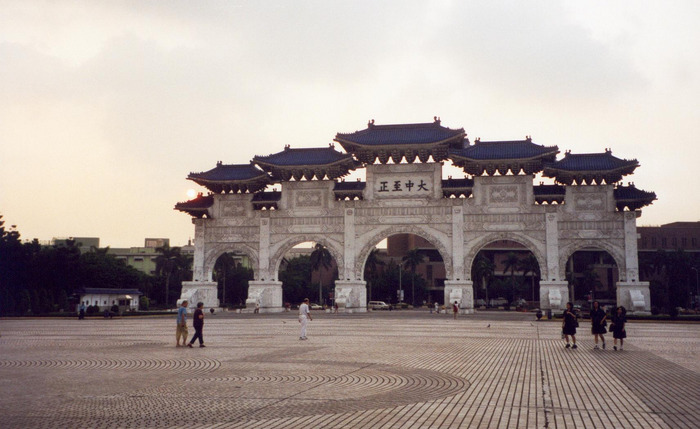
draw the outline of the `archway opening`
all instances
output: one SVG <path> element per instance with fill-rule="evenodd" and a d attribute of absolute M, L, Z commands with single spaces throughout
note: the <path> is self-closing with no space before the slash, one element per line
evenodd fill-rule
<path fill-rule="evenodd" d="M 337 263 L 331 252 L 324 246 L 318 242 L 307 241 L 296 245 L 286 252 L 280 263 L 278 274 L 279 279 L 282 283 L 283 299 L 285 307 L 297 306 L 304 298 L 309 298 L 313 306 L 327 307 L 333 305 L 334 297 L 335 280 L 338 276 L 338 270 Z"/>
<path fill-rule="evenodd" d="M 566 278 L 569 284 L 570 294 L 575 305 L 587 308 L 596 300 L 603 305 L 616 306 L 616 284 L 619 280 L 619 271 L 617 263 L 610 253 L 598 248 L 584 248 L 575 252 L 568 258 L 566 266 Z"/>
<path fill-rule="evenodd" d="M 215 263 L 213 273 L 213 280 L 217 282 L 218 295 L 222 307 L 235 307 L 240 308 L 245 307 L 245 302 L 248 295 L 248 282 L 254 278 L 254 271 L 249 256 L 241 252 L 232 251 L 224 253 L 218 257 Z"/>
<path fill-rule="evenodd" d="M 540 265 L 535 255 L 526 247 L 520 243 L 510 240 L 496 240 L 484 246 L 477 254 L 472 263 L 471 270 L 471 277 L 474 283 L 474 307 L 500 307 L 509 306 L 513 307 L 534 308 L 539 307 L 539 297 Z"/>
<path fill-rule="evenodd" d="M 444 283 L 446 279 L 446 273 L 444 261 L 438 250 L 426 239 L 418 235 L 408 233 L 392 234 L 377 243 L 368 256 L 365 263 L 363 276 L 368 288 L 367 295 L 369 301 L 381 301 L 401 307 L 431 305 L 435 302 L 442 302 L 444 294 Z"/>

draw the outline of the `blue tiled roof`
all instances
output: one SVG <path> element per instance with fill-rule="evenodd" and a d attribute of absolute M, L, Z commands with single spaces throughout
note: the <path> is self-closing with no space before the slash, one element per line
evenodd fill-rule
<path fill-rule="evenodd" d="M 609 150 L 603 153 L 578 154 L 566 153 L 563 159 L 547 165 L 546 167 L 558 170 L 577 171 L 608 171 L 628 167 L 635 167 L 639 165 L 637 159 L 631 160 L 624 160 L 613 156 Z"/>
<path fill-rule="evenodd" d="M 279 201 L 281 198 L 281 191 L 269 191 L 267 192 L 259 192 L 254 194 L 252 200 L 253 203 L 262 202 Z"/>
<path fill-rule="evenodd" d="M 476 140 L 475 144 L 461 149 L 454 149 L 450 150 L 450 155 L 476 160 L 522 159 L 534 158 L 546 155 L 555 155 L 558 151 L 558 147 L 554 146 L 548 147 L 540 145 L 534 144 L 530 139 L 518 141 L 495 141 L 489 142 Z"/>
<path fill-rule="evenodd" d="M 332 147 L 320 148 L 305 148 L 293 149 L 287 146 L 284 151 L 266 156 L 255 156 L 253 162 L 279 166 L 326 165 L 345 160 L 352 160 L 352 155 L 339 152 Z"/>
<path fill-rule="evenodd" d="M 189 200 L 185 202 L 178 202 L 175 207 L 175 209 L 180 210 L 205 209 L 209 207 L 213 204 L 213 196 L 209 195 L 205 196 L 200 193 L 195 199 Z"/>
<path fill-rule="evenodd" d="M 559 195 L 564 196 L 566 192 L 565 186 L 554 184 L 552 185 L 537 185 L 533 186 L 533 192 L 535 196 L 542 196 Z"/>
<path fill-rule="evenodd" d="M 654 192 L 650 192 L 638 189 L 633 185 L 628 186 L 617 186 L 614 190 L 614 196 L 616 200 L 635 200 L 640 199 L 645 200 L 647 199 L 652 200 L 656 200 L 656 195 Z"/>
<path fill-rule="evenodd" d="M 250 164 L 232 164 L 226 165 L 218 162 L 216 167 L 213 169 L 205 172 L 197 173 L 192 173 L 187 177 L 190 179 L 200 179 L 213 182 L 218 181 L 243 181 L 263 176 L 267 176 L 267 173 Z"/>
<path fill-rule="evenodd" d="M 348 182 L 342 181 L 334 183 L 334 191 L 360 191 L 364 190 L 366 186 L 366 182 L 358 181 L 350 181 Z"/>
<path fill-rule="evenodd" d="M 407 124 L 385 125 L 374 125 L 373 121 L 368 124 L 368 129 L 357 131 L 353 133 L 337 133 L 334 141 L 343 142 L 349 142 L 361 145 L 369 146 L 392 145 L 421 144 L 435 143 L 440 142 L 464 135 L 464 128 L 452 129 L 440 126 L 439 119 L 432 123 Z"/>
<path fill-rule="evenodd" d="M 467 178 L 458 178 L 456 179 L 451 178 L 447 179 L 442 179 L 442 189 L 459 188 L 470 188 L 474 186 L 474 183 L 473 179 Z"/>

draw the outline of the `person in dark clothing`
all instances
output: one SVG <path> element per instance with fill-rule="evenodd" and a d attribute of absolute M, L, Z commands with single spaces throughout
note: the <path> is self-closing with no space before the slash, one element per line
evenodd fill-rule
<path fill-rule="evenodd" d="M 616 307 L 615 314 L 612 316 L 610 329 L 613 334 L 614 342 L 613 350 L 617 350 L 617 344 L 618 338 L 620 341 L 620 351 L 623 351 L 623 346 L 624 338 L 626 338 L 626 332 L 625 328 L 626 322 L 626 309 L 622 306 Z"/>
<path fill-rule="evenodd" d="M 607 316 L 605 311 L 601 309 L 598 301 L 593 301 L 593 307 L 590 314 L 591 318 L 592 327 L 591 332 L 594 336 L 594 340 L 595 344 L 594 349 L 598 349 L 598 339 L 600 338 L 602 345 L 602 349 L 605 349 L 606 347 L 604 335 L 607 331 L 606 329 L 607 321 Z"/>
<path fill-rule="evenodd" d="M 193 326 L 195 329 L 195 333 L 192 338 L 188 344 L 188 347 L 192 348 L 195 341 L 197 338 L 199 341 L 199 347 L 205 347 L 203 340 L 203 328 L 204 320 L 203 303 L 198 301 L 196 309 L 193 315 Z"/>
<path fill-rule="evenodd" d="M 576 317 L 573 311 L 573 303 L 571 302 L 566 303 L 566 308 L 563 314 L 562 332 L 566 340 L 566 348 L 577 349 L 575 334 L 576 334 L 576 328 L 578 323 Z M 569 341 L 569 336 L 571 336 L 573 343 L 572 347 Z"/>

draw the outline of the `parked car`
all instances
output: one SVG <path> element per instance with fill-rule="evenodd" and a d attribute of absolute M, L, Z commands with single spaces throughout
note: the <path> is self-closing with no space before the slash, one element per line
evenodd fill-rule
<path fill-rule="evenodd" d="M 311 303 L 313 304 L 310 304 L 310 309 L 313 310 L 321 310 L 324 308 L 320 305 L 315 303 Z"/>
<path fill-rule="evenodd" d="M 510 305 L 512 307 L 523 307 L 527 306 L 527 301 L 524 299 L 520 298 L 513 301 Z"/>
<path fill-rule="evenodd" d="M 483 299 L 477 299 L 474 301 L 474 305 L 477 307 L 481 307 L 481 306 L 485 307 L 487 306 L 487 302 Z"/>
<path fill-rule="evenodd" d="M 372 310 L 390 310 L 391 306 L 382 301 L 369 301 L 368 303 L 368 307 Z"/>
<path fill-rule="evenodd" d="M 492 307 L 504 306 L 508 304 L 508 302 L 505 298 L 501 297 L 499 297 L 495 299 L 491 299 L 488 304 Z"/>

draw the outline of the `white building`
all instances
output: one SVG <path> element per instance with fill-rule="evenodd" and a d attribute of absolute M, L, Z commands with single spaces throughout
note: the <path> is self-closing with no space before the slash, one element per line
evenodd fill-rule
<path fill-rule="evenodd" d="M 139 311 L 139 297 L 144 294 L 138 290 L 133 289 L 98 288 L 85 288 L 78 292 L 79 298 L 78 311 L 82 303 L 86 306 L 98 306 L 100 311 L 109 310 L 114 304 L 119 307 L 120 312 L 127 311 Z"/>

